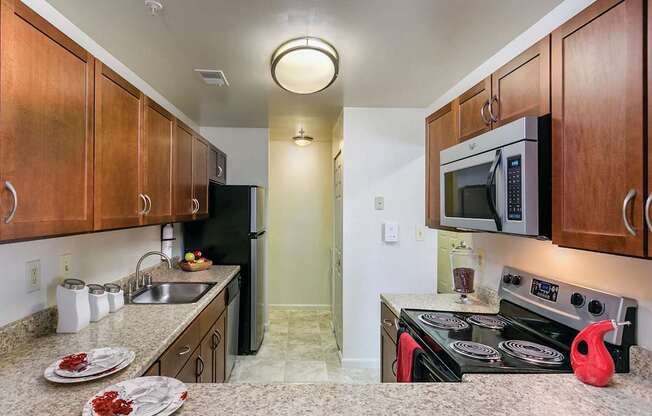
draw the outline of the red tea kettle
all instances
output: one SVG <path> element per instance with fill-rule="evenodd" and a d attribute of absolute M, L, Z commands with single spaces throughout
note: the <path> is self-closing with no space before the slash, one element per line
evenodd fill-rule
<path fill-rule="evenodd" d="M 622 325 L 629 325 L 630 322 L 617 323 L 613 320 L 603 320 L 589 325 L 580 331 L 573 341 L 571 347 L 570 360 L 575 375 L 581 382 L 595 386 L 602 387 L 607 386 L 613 375 L 615 370 L 614 362 L 604 343 L 604 335 Z"/>

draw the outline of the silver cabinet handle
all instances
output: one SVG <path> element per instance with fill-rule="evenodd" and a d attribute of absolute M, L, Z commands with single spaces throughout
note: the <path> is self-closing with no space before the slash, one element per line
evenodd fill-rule
<path fill-rule="evenodd" d="M 178 352 L 178 356 L 182 356 L 187 354 L 191 351 L 191 347 L 190 345 L 186 345 Z"/>
<path fill-rule="evenodd" d="M 147 208 L 145 214 L 146 215 L 148 215 L 151 211 L 152 207 L 152 203 L 151 199 L 148 194 L 144 194 L 144 196 L 147 202 Z"/>
<path fill-rule="evenodd" d="M 494 115 L 493 110 L 493 105 L 494 101 L 498 106 L 499 103 L 496 95 L 493 95 L 488 105 L 489 116 L 491 121 L 493 122 L 497 122 L 498 120 L 498 115 Z"/>
<path fill-rule="evenodd" d="M 387 319 L 383 319 L 383 323 L 385 326 L 392 327 L 393 325 L 391 321 L 392 320 Z"/>
<path fill-rule="evenodd" d="M 199 210 L 199 204 L 197 199 L 193 198 L 192 201 L 193 206 L 192 213 L 193 214 L 197 213 Z"/>
<path fill-rule="evenodd" d="M 196 212 L 199 212 L 200 210 L 200 201 L 196 199 L 197 207 Z"/>
<path fill-rule="evenodd" d="M 628 219 L 627 212 L 629 206 L 636 194 L 636 189 L 630 189 L 625 198 L 623 202 L 622 211 L 623 221 L 626 229 L 632 236 L 636 236 L 636 229 L 630 224 Z"/>
<path fill-rule="evenodd" d="M 399 359 L 394 359 L 391 365 L 391 369 L 394 376 L 397 376 L 397 360 Z"/>
<path fill-rule="evenodd" d="M 488 98 L 488 100 L 484 102 L 481 108 L 480 113 L 482 119 L 486 125 L 489 125 L 491 122 L 491 120 L 488 120 L 485 115 L 485 108 L 490 105 L 490 101 Z"/>
<path fill-rule="evenodd" d="M 223 172 L 223 168 L 222 167 L 218 165 L 217 169 L 218 168 L 217 176 L 219 177 L 222 176 Z"/>
<path fill-rule="evenodd" d="M 5 187 L 11 194 L 13 199 L 13 203 L 12 208 L 9 213 L 6 217 L 4 222 L 6 223 L 4 224 L 9 224 L 14 218 L 17 210 L 18 204 L 18 199 L 16 190 L 10 181 L 5 181 Z"/>
<path fill-rule="evenodd" d="M 647 225 L 649 231 L 652 232 L 652 220 L 650 216 L 650 209 L 652 205 L 652 194 L 651 192 L 646 201 L 645 208 L 645 217 Z"/>
<path fill-rule="evenodd" d="M 205 368 L 205 365 L 203 360 L 201 356 L 199 356 L 197 357 L 196 368 L 196 376 L 198 381 L 201 376 L 202 376 Z"/>
<path fill-rule="evenodd" d="M 142 211 L 139 211 L 139 215 L 146 215 L 147 211 L 147 201 L 144 195 L 142 193 L 138 195 L 140 196 L 139 197 L 143 202 L 143 207 Z"/>

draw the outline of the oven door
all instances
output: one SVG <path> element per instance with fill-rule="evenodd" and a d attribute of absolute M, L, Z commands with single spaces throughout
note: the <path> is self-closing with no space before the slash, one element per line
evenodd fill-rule
<path fill-rule="evenodd" d="M 538 174 L 537 143 L 530 141 L 521 141 L 512 144 L 442 165 L 440 169 L 440 191 L 441 225 L 463 229 L 499 232 L 538 236 Z"/>

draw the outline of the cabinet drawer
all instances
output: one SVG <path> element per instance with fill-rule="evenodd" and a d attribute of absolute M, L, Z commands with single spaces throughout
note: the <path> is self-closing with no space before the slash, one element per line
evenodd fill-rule
<path fill-rule="evenodd" d="M 160 358 L 160 372 L 162 376 L 175 377 L 190 357 L 199 344 L 200 340 L 199 320 L 195 320 L 177 339 Z"/>
<path fill-rule="evenodd" d="M 381 303 L 381 326 L 388 334 L 396 345 L 397 342 L 398 319 L 391 310 L 383 303 Z"/>
<path fill-rule="evenodd" d="M 222 290 L 217 296 L 201 313 L 199 317 L 199 332 L 202 337 L 208 332 L 219 317 L 225 309 L 226 305 L 226 290 Z"/>

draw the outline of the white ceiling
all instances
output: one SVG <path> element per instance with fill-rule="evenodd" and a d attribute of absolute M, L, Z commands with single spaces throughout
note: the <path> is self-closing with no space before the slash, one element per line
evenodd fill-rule
<path fill-rule="evenodd" d="M 561 0 L 192 0 L 163 0 L 164 10 L 159 16 L 150 16 L 142 0 L 46 0 L 201 126 L 269 127 L 272 139 L 289 138 L 302 126 L 318 140 L 330 140 L 331 128 L 342 106 L 365 107 L 425 107 L 460 79 L 558 4 Z M 269 60 L 274 49 L 284 41 L 302 35 L 322 37 L 336 47 L 341 57 L 340 75 L 337 81 L 324 92 L 308 96 L 300 96 L 285 92 L 273 83 L 269 70 Z M 226 89 L 204 85 L 194 68 L 224 70 L 231 86 Z"/>

